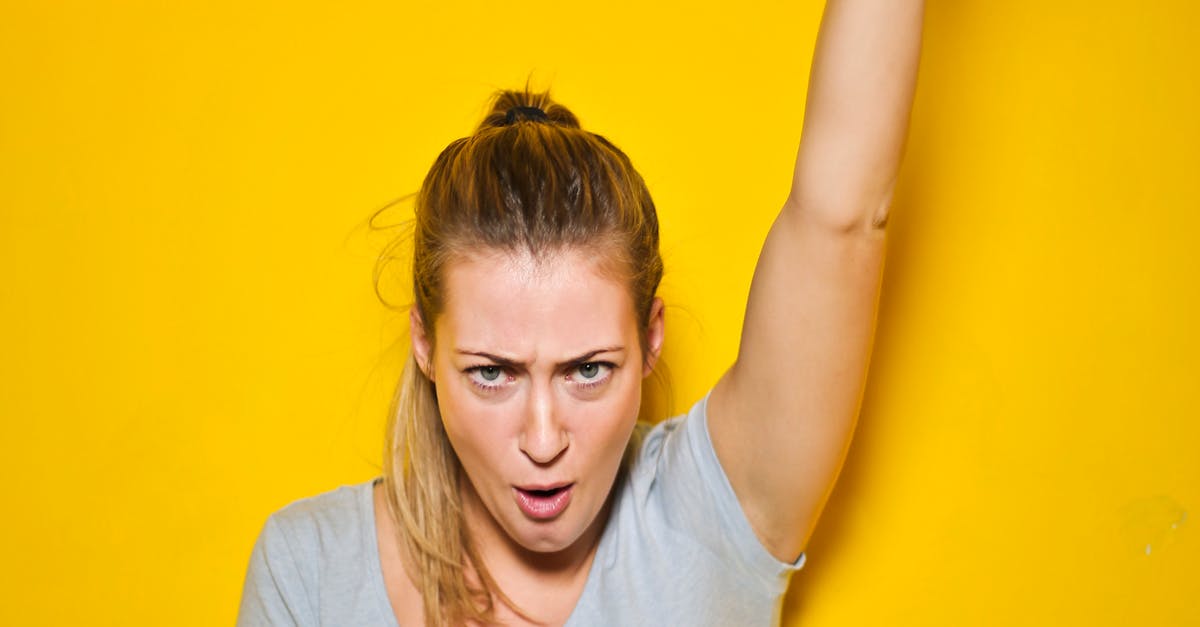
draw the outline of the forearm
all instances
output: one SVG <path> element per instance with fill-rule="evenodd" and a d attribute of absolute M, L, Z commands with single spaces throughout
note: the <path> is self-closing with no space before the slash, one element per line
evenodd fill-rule
<path fill-rule="evenodd" d="M 918 69 L 924 0 L 828 0 L 820 27 L 810 78 L 802 137 L 788 205 L 792 210 L 811 213 L 849 230 L 882 225 L 886 221 L 888 206 L 905 142 Z"/>

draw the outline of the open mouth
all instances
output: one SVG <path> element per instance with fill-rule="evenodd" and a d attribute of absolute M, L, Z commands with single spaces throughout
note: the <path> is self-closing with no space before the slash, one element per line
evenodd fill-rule
<path fill-rule="evenodd" d="M 545 488 L 540 487 L 536 488 L 530 487 L 526 488 L 514 487 L 514 494 L 517 505 L 528 517 L 538 520 L 552 519 L 561 514 L 569 505 L 573 491 L 574 483 Z"/>
<path fill-rule="evenodd" d="M 544 489 L 540 490 L 536 489 L 522 490 L 525 492 L 535 497 L 543 498 L 552 497 L 568 487 L 569 486 L 560 486 L 560 487 L 549 489 Z"/>

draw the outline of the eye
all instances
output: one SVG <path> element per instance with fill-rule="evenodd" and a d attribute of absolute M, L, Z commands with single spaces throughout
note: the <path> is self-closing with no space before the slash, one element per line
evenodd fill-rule
<path fill-rule="evenodd" d="M 575 366 L 568 377 L 572 379 L 581 386 L 586 387 L 601 385 L 610 378 L 614 365 L 607 362 L 587 362 Z"/>
<path fill-rule="evenodd" d="M 509 378 L 505 371 L 504 367 L 496 365 L 484 365 L 468 368 L 465 372 L 468 379 L 472 384 L 481 389 L 487 391 L 492 391 L 503 387 L 507 382 Z"/>

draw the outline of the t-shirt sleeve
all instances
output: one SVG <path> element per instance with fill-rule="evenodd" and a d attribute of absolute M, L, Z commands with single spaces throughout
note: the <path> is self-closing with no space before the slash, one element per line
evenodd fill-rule
<path fill-rule="evenodd" d="M 654 489 L 660 492 L 663 518 L 672 530 L 691 537 L 730 568 L 741 572 L 750 581 L 756 581 L 769 590 L 784 590 L 791 574 L 803 566 L 806 557 L 802 553 L 793 564 L 778 560 L 763 546 L 754 532 L 716 455 L 707 426 L 707 396 L 694 405 L 688 413 L 658 424 L 647 438 L 642 460 L 655 472 Z"/>
<path fill-rule="evenodd" d="M 301 561 L 291 547 L 294 540 L 289 537 L 277 515 L 272 515 L 266 522 L 252 551 L 244 585 L 237 622 L 238 627 L 277 626 L 301 626 L 315 624 L 312 618 L 315 614 L 311 605 L 312 594 L 307 590 L 311 586 L 301 569 Z"/>

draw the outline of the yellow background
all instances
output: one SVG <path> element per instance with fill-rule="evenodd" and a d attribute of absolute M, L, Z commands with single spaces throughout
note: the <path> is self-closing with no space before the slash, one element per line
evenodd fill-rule
<path fill-rule="evenodd" d="M 755 253 L 790 181 L 820 3 L 799 3 L 259 2 L 48 2 L 4 0 L 0 14 L 0 459 L 5 494 L 0 529 L 0 625 L 219 625 L 233 622 L 249 550 L 267 514 L 293 500 L 376 475 L 385 406 L 402 352 L 400 317 L 377 303 L 371 286 L 372 261 L 390 234 L 366 228 L 372 211 L 415 188 L 441 147 L 472 130 L 492 89 L 521 86 L 529 75 L 630 154 L 655 193 L 663 224 L 674 408 L 682 411 L 708 388 L 732 357 Z M 876 352 L 856 444 L 787 603 L 787 625 L 1200 624 L 1200 428 L 1198 424 L 1200 229 L 1195 173 L 1200 160 L 1200 10 L 1194 2 L 931 1 L 926 42 L 907 156 L 894 209 Z"/>

